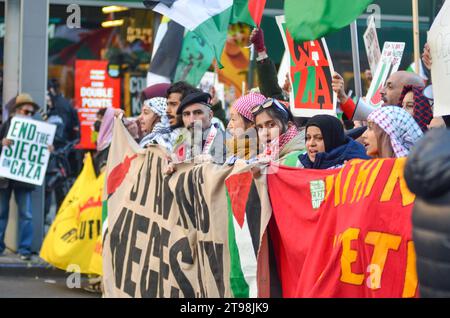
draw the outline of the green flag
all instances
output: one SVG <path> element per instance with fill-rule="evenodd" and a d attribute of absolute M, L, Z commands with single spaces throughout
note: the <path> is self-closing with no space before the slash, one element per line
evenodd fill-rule
<path fill-rule="evenodd" d="M 315 40 L 328 34 L 336 31 L 348 25 L 353 21 L 358 18 L 367 7 L 374 0 L 285 0 L 285 4 L 284 9 L 287 26 L 293 37 L 296 42 L 301 42 L 311 40 Z"/>

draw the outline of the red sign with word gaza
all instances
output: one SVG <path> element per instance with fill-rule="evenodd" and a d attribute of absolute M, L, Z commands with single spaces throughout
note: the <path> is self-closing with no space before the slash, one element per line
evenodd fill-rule
<path fill-rule="evenodd" d="M 120 79 L 110 78 L 107 72 L 107 61 L 97 60 L 76 60 L 75 65 L 75 106 L 77 109 L 80 122 L 81 136 L 80 142 L 76 147 L 83 149 L 95 149 L 96 145 L 92 140 L 93 125 L 96 120 L 96 114 L 99 109 L 107 107 L 120 108 L 120 95 L 121 87 Z"/>

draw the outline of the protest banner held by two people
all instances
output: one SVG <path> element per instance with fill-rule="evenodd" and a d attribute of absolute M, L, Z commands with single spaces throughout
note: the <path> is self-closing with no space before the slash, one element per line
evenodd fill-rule
<path fill-rule="evenodd" d="M 52 145 L 56 129 L 55 125 L 50 124 L 20 116 L 15 116 L 12 121 L 6 138 L 13 142 L 8 146 L 3 147 L 0 159 L 0 177 L 6 178 L 36 185 L 41 186 L 43 183 L 50 155 L 49 146 Z"/>

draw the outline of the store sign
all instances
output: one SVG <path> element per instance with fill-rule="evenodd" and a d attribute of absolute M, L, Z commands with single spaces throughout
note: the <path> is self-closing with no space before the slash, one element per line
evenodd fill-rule
<path fill-rule="evenodd" d="M 125 112 L 126 116 L 133 117 L 138 116 L 141 112 L 142 103 L 141 100 L 141 95 L 142 91 L 146 88 L 146 74 L 134 74 L 126 73 L 124 77 L 124 81 L 125 85 L 124 90 L 124 95 Z"/>
<path fill-rule="evenodd" d="M 121 86 L 120 79 L 111 78 L 108 74 L 107 69 L 108 62 L 99 60 L 76 60 L 75 65 L 75 106 L 77 109 L 81 127 L 81 139 L 80 143 L 77 147 L 83 149 L 95 149 L 95 144 L 91 141 L 91 136 L 93 129 L 93 125 L 96 120 L 96 114 L 99 109 L 107 107 L 120 108 L 120 94 Z"/>

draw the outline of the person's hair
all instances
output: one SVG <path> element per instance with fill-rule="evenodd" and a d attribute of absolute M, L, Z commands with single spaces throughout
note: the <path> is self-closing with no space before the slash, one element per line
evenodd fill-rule
<path fill-rule="evenodd" d="M 238 115 L 243 119 L 244 123 L 245 129 L 247 129 L 254 125 L 254 122 L 245 117 L 240 114 Z"/>
<path fill-rule="evenodd" d="M 375 123 L 373 123 L 372 129 L 374 130 L 377 142 L 378 153 L 378 157 L 381 158 L 396 158 L 396 156 L 392 146 L 390 137 L 380 126 Z"/>
<path fill-rule="evenodd" d="M 195 87 L 183 81 L 180 81 L 173 84 L 167 89 L 166 98 L 169 98 L 170 94 L 174 93 L 178 93 L 181 94 L 181 100 L 193 91 L 197 90 Z"/>
<path fill-rule="evenodd" d="M 256 117 L 260 114 L 264 112 L 266 112 L 268 116 L 269 116 L 280 123 L 281 129 L 281 134 L 285 133 L 287 131 L 288 127 L 288 123 L 291 122 L 295 125 L 291 111 L 287 108 L 285 108 L 286 112 L 285 112 L 277 107 L 275 106 L 271 106 L 273 107 L 266 108 L 262 108 L 253 114 L 255 119 L 255 124 L 256 122 Z"/>
<path fill-rule="evenodd" d="M 97 116 L 98 115 L 103 117 L 105 114 L 107 108 L 105 106 L 104 108 L 100 108 L 97 112 Z"/>

